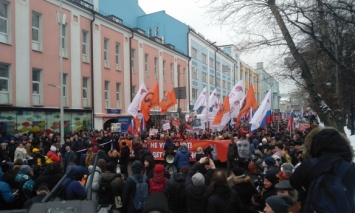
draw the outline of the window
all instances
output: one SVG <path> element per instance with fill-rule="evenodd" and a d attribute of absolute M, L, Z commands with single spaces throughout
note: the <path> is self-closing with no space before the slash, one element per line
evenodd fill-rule
<path fill-rule="evenodd" d="M 89 33 L 87 31 L 83 30 L 82 33 L 82 60 L 83 62 L 87 62 L 88 64 L 89 60 L 89 53 L 88 55 L 89 51 L 88 42 L 89 38 L 88 40 Z"/>
<path fill-rule="evenodd" d="M 120 43 L 116 43 L 115 46 L 115 56 L 116 70 L 120 70 Z"/>
<path fill-rule="evenodd" d="M 144 67 L 146 77 L 149 77 L 149 54 L 145 54 L 145 58 Z"/>
<path fill-rule="evenodd" d="M 197 60 L 197 50 L 195 48 L 191 48 L 191 57 L 196 60 Z"/>
<path fill-rule="evenodd" d="M 148 37 L 151 37 L 152 35 L 152 29 L 150 28 L 148 28 Z"/>
<path fill-rule="evenodd" d="M 137 50 L 133 49 L 131 51 L 131 59 L 132 73 L 135 73 L 135 69 L 136 55 L 136 51 Z"/>
<path fill-rule="evenodd" d="M 83 107 L 89 107 L 89 94 L 88 96 L 89 90 L 89 78 L 87 77 L 83 77 L 83 86 L 82 84 L 83 90 L 83 95 L 82 93 L 83 101 Z"/>
<path fill-rule="evenodd" d="M 68 40 L 67 25 L 65 24 L 60 25 L 62 26 L 61 43 L 62 41 L 62 56 L 67 57 L 68 55 L 67 46 L 68 48 L 67 42 Z"/>
<path fill-rule="evenodd" d="M 202 80 L 203 82 L 207 82 L 207 73 L 204 73 L 203 71 L 202 76 Z"/>
<path fill-rule="evenodd" d="M 207 64 L 207 55 L 206 54 L 202 54 L 202 62 L 205 64 Z"/>
<path fill-rule="evenodd" d="M 158 59 L 156 56 L 154 59 L 154 65 L 155 79 L 158 80 L 159 79 L 158 66 Z"/>
<path fill-rule="evenodd" d="M 194 88 L 192 88 L 192 99 L 196 100 L 197 98 L 197 94 L 198 90 Z"/>
<path fill-rule="evenodd" d="M 226 89 L 226 83 L 223 79 L 222 84 L 222 88 Z"/>
<path fill-rule="evenodd" d="M 210 75 L 209 83 L 213 85 L 214 85 L 215 81 L 214 83 L 214 76 L 212 76 Z"/>
<path fill-rule="evenodd" d="M 32 49 L 35 50 L 40 51 L 42 46 L 41 43 L 42 38 L 41 37 L 41 15 L 35 12 L 33 12 L 32 15 Z"/>
<path fill-rule="evenodd" d="M 105 81 L 104 88 L 104 93 L 105 103 L 105 107 L 108 108 L 110 107 L 110 83 L 109 81 Z"/>
<path fill-rule="evenodd" d="M 213 58 L 209 58 L 209 65 L 210 67 L 214 67 L 214 59 Z"/>
<path fill-rule="evenodd" d="M 216 87 L 220 87 L 220 78 L 217 78 L 217 80 Z"/>
<path fill-rule="evenodd" d="M 121 107 L 121 92 L 120 94 L 121 87 L 121 83 L 116 83 L 116 100 L 117 108 L 120 109 Z"/>
<path fill-rule="evenodd" d="M 193 66 L 192 69 L 192 79 L 197 79 L 197 68 Z"/>
<path fill-rule="evenodd" d="M 155 36 L 158 37 L 159 35 L 159 27 L 157 27 L 159 26 L 155 27 Z"/>
<path fill-rule="evenodd" d="M 41 100 L 41 87 L 42 89 L 41 80 L 41 70 L 37 69 L 33 69 L 32 72 L 32 99 L 33 105 L 41 105 L 42 101 Z"/>
<path fill-rule="evenodd" d="M 0 1 L 0 42 L 8 43 L 10 42 L 10 38 L 9 33 L 10 32 L 9 27 L 9 19 L 10 17 L 9 12 L 9 8 L 7 3 L 3 2 Z"/>
<path fill-rule="evenodd" d="M 220 67 L 220 62 L 217 62 L 216 65 L 217 67 L 216 68 L 219 72 L 221 68 Z"/>
<path fill-rule="evenodd" d="M 63 89 L 62 87 L 63 91 L 63 106 L 68 106 L 68 100 L 67 102 L 68 98 L 68 90 L 67 86 L 68 78 L 68 74 L 63 74 Z"/>
<path fill-rule="evenodd" d="M 171 81 L 171 83 L 174 83 L 174 64 L 172 63 L 171 62 L 170 67 Z"/>
<path fill-rule="evenodd" d="M 0 104 L 9 104 L 10 102 L 10 82 L 11 84 L 10 78 L 10 74 L 9 65 L 3 64 L 0 63 Z"/>
<path fill-rule="evenodd" d="M 104 67 L 106 68 L 110 68 L 110 63 L 109 61 L 110 57 L 109 53 L 110 55 L 109 44 L 109 39 L 105 38 L 104 39 Z"/>
<path fill-rule="evenodd" d="M 163 80 L 166 81 L 166 62 L 167 61 L 163 60 Z"/>
<path fill-rule="evenodd" d="M 230 90 L 231 88 L 231 83 L 229 82 L 227 82 L 227 88 L 226 89 Z"/>

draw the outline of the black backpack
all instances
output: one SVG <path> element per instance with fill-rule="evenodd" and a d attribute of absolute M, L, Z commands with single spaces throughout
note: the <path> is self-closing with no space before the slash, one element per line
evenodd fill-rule
<path fill-rule="evenodd" d="M 326 171 L 320 174 L 316 175 L 316 178 L 311 182 L 306 199 L 305 204 L 303 207 L 303 212 L 332 213 L 345 212 L 349 213 L 354 212 L 355 208 L 353 198 L 344 184 L 343 181 L 344 176 L 353 164 L 342 160 L 336 170 L 331 167 Z M 318 164 L 319 160 L 315 158 L 309 160 L 314 167 L 314 168 L 318 168 Z"/>
<path fill-rule="evenodd" d="M 99 198 L 98 203 L 101 204 L 113 204 L 114 202 L 114 196 L 113 191 L 111 186 L 111 182 L 116 178 L 120 176 L 118 175 L 116 175 L 111 178 L 107 180 L 103 180 L 102 176 L 99 185 Z"/>
<path fill-rule="evenodd" d="M 179 212 L 183 211 L 187 212 L 187 198 L 186 191 L 185 182 L 174 182 L 169 190 L 168 200 L 170 209 L 175 212 L 175 211 L 179 210 Z"/>

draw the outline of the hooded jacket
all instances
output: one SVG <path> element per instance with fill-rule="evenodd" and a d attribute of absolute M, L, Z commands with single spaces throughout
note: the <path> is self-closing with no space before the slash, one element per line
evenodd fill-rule
<path fill-rule="evenodd" d="M 149 181 L 149 193 L 158 192 L 163 192 L 165 186 L 167 182 L 167 179 L 165 178 L 164 167 L 163 165 L 159 164 L 154 167 L 154 172 L 153 176 Z"/>
<path fill-rule="evenodd" d="M 9 185 L 5 182 L 3 180 L 3 173 L 1 167 L 0 170 L 0 196 L 2 196 L 2 200 L 0 197 L 0 210 L 8 210 L 11 208 L 11 204 L 14 200 L 14 196 L 12 190 Z"/>
<path fill-rule="evenodd" d="M 241 212 L 243 211 L 243 207 L 240 200 L 239 195 L 233 190 L 228 187 L 228 186 L 220 184 L 217 184 L 211 196 L 208 198 L 207 213 L 224 213 L 237 212 Z"/>
<path fill-rule="evenodd" d="M 188 150 L 186 146 L 182 146 L 178 152 L 176 154 L 174 158 L 174 162 L 178 169 L 182 168 L 184 166 L 190 166 L 189 162 L 191 155 L 191 154 Z"/>
<path fill-rule="evenodd" d="M 243 178 L 236 178 L 233 180 L 234 184 L 231 188 L 235 190 L 240 196 L 241 201 L 245 207 L 251 207 L 252 205 L 252 204 L 251 200 L 253 195 L 258 193 L 256 189 L 251 182 L 250 176 L 246 176 Z"/>
<path fill-rule="evenodd" d="M 304 145 L 304 161 L 296 169 L 290 178 L 290 183 L 292 187 L 298 190 L 300 194 L 300 201 L 304 200 L 311 183 L 316 177 L 318 175 L 325 172 L 330 169 L 335 170 L 343 160 L 352 164 L 350 168 L 346 173 L 342 181 L 346 187 L 349 195 L 355 198 L 355 182 L 352 180 L 355 175 L 355 165 L 352 161 L 354 156 L 354 152 L 349 140 L 335 129 L 329 127 L 321 128 L 319 127 L 312 130 L 306 137 Z M 310 160 L 312 158 L 319 158 L 319 163 L 315 166 L 313 166 Z M 353 203 L 354 207 L 355 203 Z"/>
<path fill-rule="evenodd" d="M 149 163 L 148 167 L 145 168 L 145 173 L 146 175 L 149 179 L 153 177 L 155 164 L 154 157 L 151 155 L 147 156 L 146 156 L 144 160 L 145 160 Z"/>

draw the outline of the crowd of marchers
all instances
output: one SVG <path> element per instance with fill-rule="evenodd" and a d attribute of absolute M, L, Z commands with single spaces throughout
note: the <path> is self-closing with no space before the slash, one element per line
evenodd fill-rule
<path fill-rule="evenodd" d="M 74 132 L 65 136 L 65 141 L 61 145 L 58 134 L 38 135 L 15 135 L 7 140 L 0 138 L 0 210 L 21 209 L 30 209 L 34 203 L 56 200 L 91 200 L 100 205 L 111 205 L 118 212 L 153 212 L 172 213 L 239 212 L 244 213 L 255 212 L 276 213 L 323 212 L 331 212 L 333 208 L 341 212 L 354 212 L 354 202 L 355 188 L 352 179 L 355 174 L 353 159 L 354 152 L 347 138 L 334 128 L 313 126 L 302 133 L 296 130 L 289 132 L 284 122 L 270 123 L 266 129 L 259 129 L 253 132 L 246 132 L 244 127 L 227 131 L 213 132 L 209 129 L 193 133 L 179 128 L 149 136 L 144 132 L 135 137 L 128 134 L 122 135 L 104 130 Z M 213 158 L 211 147 L 198 147 L 194 161 L 184 140 L 193 139 L 229 140 L 227 155 L 227 170 L 218 168 Z M 165 140 L 164 151 L 165 161 L 156 161 L 147 146 L 149 139 Z M 126 140 L 132 140 L 131 148 L 127 146 Z M 321 192 L 324 196 L 314 195 Z"/>

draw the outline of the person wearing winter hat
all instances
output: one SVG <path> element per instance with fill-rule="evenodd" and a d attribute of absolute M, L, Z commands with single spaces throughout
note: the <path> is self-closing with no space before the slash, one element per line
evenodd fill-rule
<path fill-rule="evenodd" d="M 132 167 L 132 175 L 127 178 L 125 182 L 123 187 L 122 198 L 122 212 L 132 213 L 136 212 L 133 201 L 136 189 L 136 182 L 144 181 L 148 184 L 149 184 L 149 180 L 147 176 L 142 173 L 143 168 L 143 164 L 138 160 L 135 160 L 132 164 L 131 169 Z M 148 188 L 146 193 L 150 193 Z"/>
<path fill-rule="evenodd" d="M 233 189 L 240 195 L 241 203 L 243 203 L 245 209 L 252 209 L 252 204 L 251 200 L 253 195 L 258 193 L 256 189 L 252 183 L 251 180 L 250 176 L 245 174 L 244 169 L 238 167 L 234 169 L 233 168 L 232 175 L 227 178 L 231 180 L 229 181 L 233 183 L 232 184 L 231 188 Z"/>
<path fill-rule="evenodd" d="M 157 164 L 156 166 L 155 164 L 153 176 L 149 181 L 149 192 L 150 194 L 156 192 L 163 192 L 165 186 L 168 181 L 165 177 L 164 166 L 160 164 Z"/>
<path fill-rule="evenodd" d="M 265 207 L 265 202 L 268 197 L 269 199 L 269 197 L 277 194 L 277 192 L 274 185 L 278 183 L 278 179 L 277 175 L 279 171 L 269 170 L 264 174 L 263 188 L 259 193 L 260 200 L 257 203 L 256 207 L 257 207 L 259 211 L 263 211 L 263 210 Z"/>
<path fill-rule="evenodd" d="M 35 184 L 34 180 L 32 179 L 33 173 L 33 171 L 29 165 L 21 165 L 20 170 L 20 172 L 16 175 L 15 180 L 15 181 L 18 185 L 22 185 L 22 186 L 19 190 L 24 196 L 24 197 L 26 200 L 31 198 L 33 189 Z M 20 206 L 15 206 L 20 209 L 25 201 L 25 200 L 24 200 L 17 204 L 15 204 Z"/>
<path fill-rule="evenodd" d="M 207 212 L 207 201 L 209 194 L 207 186 L 203 183 L 205 183 L 205 179 L 201 173 L 197 173 L 199 167 L 206 164 L 206 161 L 207 157 L 203 157 L 192 166 L 189 170 L 186 176 L 185 183 L 186 188 L 187 204 L 188 213 L 203 213 Z M 212 170 L 215 169 L 214 164 L 211 168 Z M 210 166 L 212 160 L 210 158 Z"/>
<path fill-rule="evenodd" d="M 289 180 L 291 185 L 300 192 L 300 201 L 304 202 L 306 198 L 301 196 L 301 191 L 307 196 L 310 185 L 317 175 L 324 173 L 339 172 L 339 167 L 350 167 L 346 172 L 342 180 L 342 182 L 347 192 L 347 196 L 351 198 L 355 197 L 355 183 L 352 178 L 355 177 L 355 167 L 353 161 L 354 155 L 354 151 L 347 137 L 334 128 L 328 127 L 317 127 L 307 134 L 304 142 L 303 155 L 304 159 L 300 165 L 295 170 Z M 355 206 L 355 199 L 350 199 L 349 206 Z"/>
<path fill-rule="evenodd" d="M 279 182 L 275 186 L 276 191 L 277 189 L 277 195 L 281 195 L 288 196 L 293 200 L 293 204 L 288 208 L 288 212 L 295 213 L 300 213 L 301 207 L 300 203 L 298 201 L 298 192 L 291 186 L 289 181 L 287 180 Z"/>
<path fill-rule="evenodd" d="M 145 157 L 144 161 L 144 165 L 145 173 L 146 175 L 149 179 L 153 177 L 154 170 L 155 164 L 155 163 L 153 155 L 149 155 Z"/>
<path fill-rule="evenodd" d="M 292 199 L 288 196 L 280 196 L 276 195 L 269 197 L 266 201 L 266 205 L 264 209 L 264 213 L 288 213 L 288 209 L 293 203 Z"/>
<path fill-rule="evenodd" d="M 266 172 L 267 171 L 271 169 L 278 169 L 278 167 L 276 165 L 276 160 L 272 157 L 266 157 L 263 162 L 262 165 L 264 169 L 264 175 Z"/>
<path fill-rule="evenodd" d="M 57 152 L 57 148 L 53 145 L 49 148 L 51 149 L 47 152 L 47 156 L 49 160 L 47 160 L 47 164 L 49 162 L 60 163 L 61 161 L 61 157 L 59 152 Z"/>

